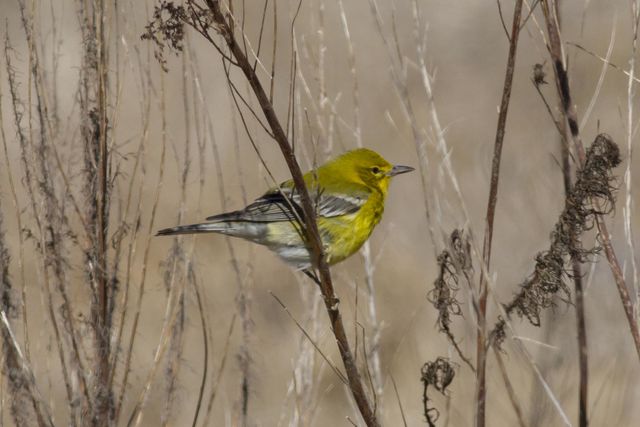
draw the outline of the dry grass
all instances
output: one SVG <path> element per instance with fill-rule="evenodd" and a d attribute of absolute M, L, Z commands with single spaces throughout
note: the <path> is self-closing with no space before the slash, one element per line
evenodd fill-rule
<path fill-rule="evenodd" d="M 242 1 L 161 2 L 1 0 L 8 21 L 2 23 L 3 57 L 0 66 L 0 333 L 3 357 L 0 406 L 2 425 L 441 425 L 636 425 L 639 393 L 638 279 L 635 145 L 638 141 L 637 64 L 640 9 L 637 0 L 611 2 L 549 1 L 450 2 Z M 154 238 L 156 229 L 239 207 L 268 188 L 351 147 L 372 147 L 391 161 L 415 166 L 419 171 L 393 182 L 384 220 L 360 254 L 328 271 L 319 257 L 317 273 L 323 292 L 305 276 L 291 271 L 263 248 L 217 236 L 168 239 Z M 313 240 L 312 208 L 303 219 Z M 523 22 L 512 29 L 511 15 Z M 619 156 L 609 156 L 615 140 Z M 496 336 L 502 346 L 490 348 Z"/>

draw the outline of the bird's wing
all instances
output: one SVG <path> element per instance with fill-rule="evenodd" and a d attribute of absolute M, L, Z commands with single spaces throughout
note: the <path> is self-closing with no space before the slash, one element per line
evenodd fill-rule
<path fill-rule="evenodd" d="M 291 221 L 303 217 L 300 195 L 292 188 L 281 188 L 266 193 L 242 210 L 209 217 L 206 220 L 215 221 L 241 221 L 270 222 Z M 321 191 L 315 191 L 310 194 L 318 217 L 335 217 L 355 213 L 367 202 L 367 196 L 364 192 L 352 195 L 338 194 L 331 194 Z"/>

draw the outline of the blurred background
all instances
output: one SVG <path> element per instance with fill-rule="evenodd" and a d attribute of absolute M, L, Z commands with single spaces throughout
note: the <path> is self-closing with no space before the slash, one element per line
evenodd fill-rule
<path fill-rule="evenodd" d="M 106 256 L 113 302 L 111 344 L 115 425 L 126 425 L 138 405 L 141 425 L 191 425 L 202 381 L 206 380 L 198 425 L 362 425 L 348 390 L 301 331 L 301 326 L 338 370 L 343 368 L 317 287 L 262 247 L 216 235 L 174 238 L 153 237 L 157 229 L 199 221 L 212 214 L 240 208 L 289 175 L 279 149 L 250 112 L 248 105 L 263 117 L 244 77 L 232 66 L 228 81 L 219 52 L 198 33 L 186 27 L 181 53 L 164 46 L 164 73 L 154 41 L 140 39 L 160 2 L 118 0 L 99 2 L 0 0 L 3 55 L 0 71 L 3 143 L 0 191 L 5 261 L 15 303 L 11 324 L 27 355 L 36 386 L 57 425 L 87 424 L 82 412 L 80 378 L 94 382 L 91 309 L 93 292 L 82 235 L 95 199 L 86 191 L 92 173 L 85 146 L 96 102 L 105 113 L 109 200 Z M 494 139 L 509 45 L 496 3 L 481 1 L 292 1 L 270 0 L 266 2 L 234 2 L 238 38 L 244 42 L 263 85 L 271 91 L 278 116 L 287 127 L 303 170 L 360 145 L 376 150 L 392 163 L 415 166 L 416 172 L 396 178 L 392 184 L 383 219 L 364 251 L 331 269 L 349 337 L 367 384 L 376 390 L 377 408 L 383 425 L 402 425 L 402 411 L 409 426 L 425 425 L 420 370 L 424 363 L 444 355 L 456 363 L 456 375 L 446 397 L 433 392 L 433 403 L 440 413 L 437 425 L 473 426 L 475 374 L 462 362 L 436 324 L 437 312 L 426 297 L 438 274 L 436 259 L 454 228 L 464 229 L 476 250 L 482 247 Z M 564 205 L 559 134 L 532 80 L 533 65 L 542 63 L 549 83 L 539 87 L 555 116 L 560 117 L 540 7 L 530 14 L 525 5 L 526 22 L 520 38 L 502 161 L 491 267 L 489 326 L 533 269 L 536 254 L 549 246 L 549 235 Z M 560 1 L 561 32 L 584 143 L 589 145 L 600 131 L 609 134 L 622 150 L 624 163 L 616 170 L 619 205 L 607 220 L 634 304 L 639 290 L 633 248 L 637 243 L 638 159 L 628 150 L 637 143 L 638 97 L 629 100 L 629 69 L 633 51 L 632 1 Z M 558 299 L 556 308 L 545 312 L 539 329 L 516 317 L 502 356 L 526 425 L 543 426 L 577 424 L 578 369 L 575 307 Z M 589 366 L 589 412 L 592 425 L 633 426 L 640 415 L 640 369 L 617 290 L 605 258 L 598 255 L 584 267 Z M 493 426 L 518 425 L 494 356 L 488 358 L 487 424 Z M 452 327 L 462 350 L 475 364 L 475 319 L 467 286 L 458 291 L 463 316 L 455 318 Z M 3 369 L 2 424 L 14 425 L 8 367 Z M 105 75 L 103 105 L 85 82 Z M 59 260 L 64 273 L 57 287 L 48 253 Z M 507 28 L 511 28 L 513 1 L 500 4 Z M 90 28 L 101 28 L 104 45 L 92 44 Z M 73 363 L 72 335 L 78 338 L 80 363 Z M 584 235 L 585 248 L 597 244 L 594 231 Z M 106 53 L 97 66 L 91 61 L 93 49 Z M 65 327 L 68 314 L 76 320 L 73 334 Z M 631 138 L 628 131 L 629 105 L 634 106 Z M 68 372 L 62 369 L 59 346 L 63 347 Z M 475 286 L 479 279 L 479 259 L 474 257 Z M 208 334 L 205 360 L 202 321 Z M 57 232 L 59 247 L 47 240 Z"/>

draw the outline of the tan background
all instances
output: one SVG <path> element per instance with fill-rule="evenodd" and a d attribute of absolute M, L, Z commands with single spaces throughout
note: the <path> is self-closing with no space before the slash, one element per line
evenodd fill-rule
<path fill-rule="evenodd" d="M 467 224 L 433 141 L 428 141 L 428 183 L 438 196 L 432 202 L 437 249 L 453 227 L 471 227 L 479 247 L 482 236 L 492 150 L 508 46 L 495 3 L 483 1 L 419 1 L 423 24 L 428 24 L 426 62 L 432 74 L 436 106 L 471 222 Z M 399 177 L 392 185 L 384 219 L 371 239 L 372 254 L 380 257 L 375 270 L 376 302 L 382 329 L 380 352 L 385 385 L 382 418 L 385 425 L 402 425 L 391 379 L 393 375 L 409 425 L 424 425 L 419 377 L 421 364 L 440 355 L 453 355 L 445 338 L 435 330 L 436 313 L 425 297 L 436 276 L 434 245 L 428 234 L 420 177 L 417 172 Z M 503 156 L 492 264 L 498 299 L 506 301 L 532 269 L 534 255 L 548 246 L 548 235 L 563 205 L 558 135 L 530 79 L 533 65 L 549 59 L 534 22 L 530 19 L 521 37 Z M 269 292 L 278 296 L 301 323 L 307 320 L 313 286 L 266 250 L 233 240 L 241 274 L 251 290 L 250 382 L 249 425 L 296 425 L 293 399 L 288 395 L 302 340 L 299 330 Z M 110 80 L 115 87 L 115 43 L 119 43 L 121 91 L 111 99 L 116 150 L 122 158 L 123 184 L 128 182 L 132 155 L 143 133 L 141 103 L 147 92 L 140 87 L 140 70 L 151 68 L 153 85 L 149 134 L 144 161 L 146 176 L 142 182 L 142 219 L 131 282 L 132 291 L 137 295 L 151 211 L 158 185 L 161 140 L 161 77 L 156 61 L 146 59 L 151 43 L 139 39 L 153 2 L 120 2 L 118 35 L 112 20 Z M 300 162 L 308 169 L 315 139 L 322 160 L 331 135 L 334 155 L 357 145 L 352 132 L 336 118 L 333 134 L 329 133 L 330 109 L 317 112 L 320 82 L 325 79 L 327 97 L 337 104 L 337 117 L 353 127 L 352 75 L 337 2 L 304 1 L 294 30 L 300 47 L 300 71 L 309 84 L 311 97 L 301 90 L 299 108 L 307 108 L 310 119 L 301 121 L 298 145 L 306 146 Z M 605 261 L 596 266 L 586 294 L 590 366 L 590 406 L 592 425 L 633 426 L 640 415 L 639 368 L 618 296 Z M 192 31 L 191 46 L 196 53 L 201 86 L 221 156 L 222 171 L 216 170 L 209 140 L 204 151 L 204 194 L 198 206 L 198 157 L 192 147 L 193 169 L 188 179 L 185 222 L 195 222 L 221 210 L 218 173 L 223 174 L 227 209 L 243 207 L 243 189 L 251 200 L 271 185 L 242 128 L 238 125 L 241 162 L 236 161 L 231 102 L 217 52 Z M 345 1 L 345 11 L 354 45 L 364 146 L 375 149 L 392 162 L 419 166 L 412 134 L 389 74 L 390 62 L 367 1 Z M 546 313 L 540 330 L 514 320 L 518 334 L 572 423 L 577 423 L 577 363 L 574 307 L 560 303 L 553 313 Z M 35 2 L 43 52 L 50 70 L 54 52 L 50 10 L 54 11 L 59 44 L 58 103 L 65 127 L 58 148 L 70 164 L 79 161 L 77 107 L 74 103 L 81 49 L 74 2 Z M 227 332 L 236 308 L 237 284 L 224 237 L 206 236 L 195 239 L 192 262 L 204 288 L 209 327 L 213 329 L 211 372 L 218 373 Z M 631 48 L 629 1 L 562 1 L 563 36 L 604 57 L 613 27 L 617 30 L 611 61 L 627 69 Z M 167 55 L 169 72 L 163 76 L 166 89 L 167 155 L 154 230 L 175 225 L 180 204 L 179 175 L 186 140 L 180 56 Z M 170 239 L 152 238 L 146 290 L 122 426 L 147 375 L 159 337 L 166 300 L 161 263 L 170 248 Z M 25 261 L 32 318 L 30 329 L 34 368 L 41 392 L 53 403 L 57 421 L 64 425 L 66 410 L 47 318 L 39 318 L 41 277 L 32 246 L 27 243 Z M 632 203 L 637 202 L 637 162 L 626 149 L 627 77 L 610 67 L 582 137 L 589 143 L 599 131 L 608 132 L 621 146 L 625 161 L 617 172 L 621 187 L 627 162 L 632 161 Z M 189 290 L 182 366 L 171 425 L 190 425 L 202 371 L 201 333 L 194 294 Z M 562 420 L 537 382 L 528 359 L 508 343 L 504 359 L 529 425 L 562 425 Z M 312 419 L 306 425 L 349 425 L 345 417 L 357 420 L 344 387 L 316 354 Z M 431 132 L 428 106 L 417 68 L 411 2 L 395 2 L 399 48 L 408 58 L 408 87 L 419 126 Z M 358 287 L 358 317 L 370 332 L 362 256 L 355 256 L 332 269 L 348 330 L 353 341 L 353 313 Z M 235 424 L 240 393 L 240 371 L 235 357 L 242 343 L 238 319 L 231 339 L 227 363 L 212 411 L 211 425 Z M 451 426 L 473 425 L 474 375 L 461 363 L 450 392 L 450 414 L 445 416 L 445 400 L 437 396 L 435 403 Z M 603 62 L 567 45 L 574 98 L 581 117 L 594 92 Z M 290 39 L 287 25 L 297 2 L 278 1 L 279 22 L 276 103 L 281 118 L 286 114 Z M 515 418 L 493 357 L 488 366 L 488 425 L 515 425 Z M 28 55 L 15 1 L 2 0 L 0 7 L 18 57 L 17 65 L 25 92 Z M 253 122 L 250 129 L 275 178 L 282 181 L 289 176 L 275 143 Z M 611 219 L 614 243 L 632 285 L 631 257 L 622 225 L 625 191 L 619 192 L 620 203 Z M 460 291 L 466 318 L 456 320 L 455 330 L 467 355 L 475 354 L 473 317 L 469 313 L 469 293 Z M 7 238 L 15 250 L 17 232 L 4 169 L 0 174 L 0 186 Z M 143 425 L 157 425 L 164 406 L 162 378 L 154 382 Z M 3 63 L 3 113 L 15 175 L 20 176 Z M 319 310 L 318 343 L 325 353 L 341 367 L 325 313 Z M 262 3 L 248 1 L 246 27 L 249 40 L 255 47 Z M 77 291 L 77 313 L 85 303 L 82 264 L 74 261 L 69 285 Z M 385 36 L 392 37 L 391 3 L 380 2 Z M 269 17 L 263 51 L 265 67 L 270 68 L 272 39 Z M 557 104 L 552 83 L 542 89 L 553 108 Z M 503 2 L 503 13 L 510 22 L 513 2 Z M 246 83 L 234 72 L 238 88 L 246 94 Z M 325 47 L 323 67 L 317 64 L 321 44 Z M 493 300 L 490 309 L 491 320 L 498 314 Z M 637 228 L 639 215 L 633 210 L 632 224 Z M 185 249 L 190 251 L 192 239 L 186 238 Z"/>

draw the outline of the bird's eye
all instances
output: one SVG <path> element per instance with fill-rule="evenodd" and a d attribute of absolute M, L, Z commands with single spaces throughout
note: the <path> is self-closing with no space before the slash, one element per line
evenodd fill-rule
<path fill-rule="evenodd" d="M 380 172 L 380 168 L 376 166 L 372 167 L 371 171 L 375 174 L 381 173 Z"/>

